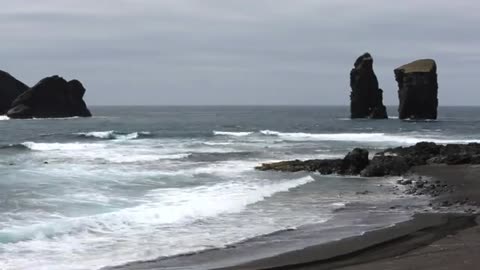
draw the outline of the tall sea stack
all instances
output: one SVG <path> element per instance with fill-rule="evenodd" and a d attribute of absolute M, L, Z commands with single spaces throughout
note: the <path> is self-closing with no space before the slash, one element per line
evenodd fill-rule
<path fill-rule="evenodd" d="M 437 67 L 435 61 L 431 59 L 421 59 L 402 66 L 394 70 L 396 80 L 399 88 L 398 92 L 399 98 L 399 118 L 404 119 L 408 118 L 413 119 L 437 119 L 438 96 Z"/>
<path fill-rule="evenodd" d="M 353 68 L 350 74 L 351 98 L 351 118 L 366 118 L 383 119 L 388 118 L 386 108 L 383 104 L 383 91 L 379 87 L 378 81 L 373 69 L 373 59 L 369 53 L 365 53 L 356 60 Z"/>

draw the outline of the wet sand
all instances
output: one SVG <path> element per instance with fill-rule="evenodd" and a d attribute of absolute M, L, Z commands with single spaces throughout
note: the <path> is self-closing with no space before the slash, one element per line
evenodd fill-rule
<path fill-rule="evenodd" d="M 401 222 L 386 228 L 370 231 L 359 236 L 350 237 L 317 245 L 313 244 L 298 249 L 274 254 L 263 253 L 266 247 L 272 249 L 281 249 L 281 242 L 274 243 L 280 238 L 272 237 L 260 238 L 255 241 L 262 241 L 262 245 L 245 243 L 223 249 L 175 257 L 167 260 L 162 259 L 144 262 L 136 262 L 110 269 L 177 269 L 196 269 L 250 270 L 255 269 L 301 270 L 318 269 L 374 269 L 433 269 L 473 269 L 480 264 L 480 219 L 474 214 L 464 213 L 448 213 L 449 207 L 443 207 L 440 213 L 430 213 L 416 214 L 412 220 Z M 452 187 L 449 191 L 431 200 L 435 204 L 440 204 L 446 200 L 453 202 L 466 202 L 466 207 L 474 207 L 480 203 L 480 166 L 460 166 L 434 165 L 413 168 L 412 173 L 422 175 Z M 304 234 L 298 241 L 315 241 L 314 230 L 303 230 Z M 279 232 L 279 236 L 301 235 L 302 230 Z M 458 208 L 451 207 L 454 212 L 458 212 Z M 263 245 L 263 249 L 258 247 Z"/>
<path fill-rule="evenodd" d="M 380 260 L 367 263 L 354 265 L 349 267 L 337 268 L 347 270 L 375 270 L 377 269 L 388 270 L 421 269 L 432 270 L 465 270 L 478 269 L 480 265 L 480 226 L 478 225 L 450 234 L 443 238 L 433 242 L 427 245 L 398 256 L 394 256 Z M 424 166 L 413 168 L 413 172 L 417 174 L 427 176 L 453 187 L 450 193 L 442 195 L 435 199 L 434 202 L 441 203 L 445 201 L 456 202 L 467 202 L 466 208 L 474 207 L 480 205 L 480 166 L 476 165 L 458 165 L 454 166 L 440 165 Z M 477 216 L 476 222 L 480 225 L 480 218 Z M 303 269 L 301 268 L 291 268 L 294 269 Z"/>

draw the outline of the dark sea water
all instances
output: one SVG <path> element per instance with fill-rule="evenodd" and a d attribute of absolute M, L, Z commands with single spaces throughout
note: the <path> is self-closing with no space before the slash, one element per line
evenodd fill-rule
<path fill-rule="evenodd" d="M 397 179 L 363 179 L 358 177 L 323 176 L 298 173 L 257 172 L 253 167 L 263 162 L 291 159 L 330 158 L 341 157 L 354 147 L 364 147 L 373 152 L 392 146 L 409 145 L 422 141 L 445 143 L 480 142 L 480 107 L 441 107 L 438 121 L 400 121 L 394 117 L 388 120 L 348 120 L 348 107 L 93 107 L 94 118 L 11 120 L 0 115 L 0 269 L 93 269 L 132 261 L 151 259 L 224 246 L 257 236 L 299 226 L 327 222 L 348 205 L 363 203 L 370 206 L 356 209 L 359 213 L 348 222 L 357 229 L 351 231 L 359 233 L 408 218 L 412 211 L 390 213 L 373 224 L 363 223 L 361 218 L 376 211 L 375 205 L 406 198 L 389 192 Z M 369 189 L 369 194 L 356 194 Z M 330 230 L 330 239 L 337 238 Z M 388 112 L 395 115 L 393 107 Z"/>

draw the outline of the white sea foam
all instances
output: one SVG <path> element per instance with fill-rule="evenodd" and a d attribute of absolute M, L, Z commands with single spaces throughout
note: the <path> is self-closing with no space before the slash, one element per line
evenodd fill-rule
<path fill-rule="evenodd" d="M 251 135 L 255 132 L 235 132 L 217 131 L 213 131 L 214 136 L 215 135 L 222 136 L 227 136 L 242 137 Z"/>
<path fill-rule="evenodd" d="M 459 143 L 480 142 L 480 139 L 463 139 L 445 138 L 441 138 L 406 135 L 398 135 L 382 133 L 310 133 L 286 133 L 268 130 L 264 130 L 260 133 L 267 136 L 275 136 L 287 141 L 339 141 L 362 142 L 379 142 L 377 143 L 386 142 L 412 144 L 425 141 L 440 143 Z"/>
<path fill-rule="evenodd" d="M 142 135 L 149 135 L 152 133 L 148 132 L 135 132 L 126 134 L 117 132 L 112 130 L 110 131 L 97 131 L 87 132 L 77 133 L 78 135 L 82 135 L 86 137 L 89 137 L 103 139 L 107 139 L 126 140 L 130 140 L 139 138 Z"/>
<path fill-rule="evenodd" d="M 177 153 L 163 152 L 161 151 L 155 152 L 155 149 L 137 149 L 133 146 L 125 146 L 114 148 L 101 144 L 32 144 L 34 145 L 27 144 L 27 146 L 33 150 L 42 151 L 49 151 L 45 158 L 52 159 L 74 159 L 78 162 L 82 161 L 89 162 L 94 161 L 98 162 L 121 163 L 126 163 L 149 162 L 164 160 L 171 160 L 187 158 L 191 153 Z M 50 153 L 55 150 L 55 153 Z"/>
<path fill-rule="evenodd" d="M 212 146 L 217 146 L 221 145 L 219 146 L 226 145 L 232 145 L 235 143 L 231 142 L 205 142 L 202 144 Z"/>
<path fill-rule="evenodd" d="M 26 226 L 11 226 L 0 230 L 0 238 L 2 242 L 12 243 L 34 239 L 48 238 L 65 234 L 73 234 L 83 232 L 116 234 L 120 235 L 132 229 L 144 229 L 152 225 L 186 223 L 209 217 L 214 217 L 224 213 L 235 213 L 241 211 L 249 205 L 263 200 L 279 192 L 284 192 L 315 180 L 309 176 L 297 179 L 275 182 L 270 181 L 244 182 L 240 181 L 223 183 L 211 186 L 204 186 L 193 188 L 175 188 L 154 190 L 148 193 L 144 199 L 149 201 L 135 207 L 127 208 L 114 212 L 90 216 L 71 218 L 65 217 L 47 222 L 43 222 Z"/>
<path fill-rule="evenodd" d="M 163 160 L 178 159 L 182 159 L 187 157 L 191 154 L 187 153 L 171 154 L 147 154 L 135 153 L 127 154 L 117 152 L 119 153 L 113 153 L 106 155 L 102 155 L 101 158 L 107 161 L 114 163 L 126 163 L 143 162 Z"/>
<path fill-rule="evenodd" d="M 105 147 L 106 146 L 102 144 L 88 143 L 41 143 L 29 142 L 25 142 L 21 144 L 32 150 L 41 151 L 67 150 L 85 150 Z"/>
<path fill-rule="evenodd" d="M 8 116 L 4 115 L 0 115 L 0 121 L 5 120 L 9 120 L 10 118 Z"/>
<path fill-rule="evenodd" d="M 202 166 L 189 170 L 184 171 L 183 173 L 195 175 L 200 174 L 210 174 L 228 176 L 231 178 L 239 175 L 240 173 L 248 171 L 253 171 L 255 166 L 259 164 L 255 161 L 248 162 L 246 161 L 225 161 L 218 163 L 210 163 L 206 166 Z"/>
<path fill-rule="evenodd" d="M 293 132 L 282 132 L 270 130 L 263 130 L 259 133 L 265 136 L 274 136 L 286 141 L 334 141 L 357 142 L 383 143 L 381 142 L 404 144 L 413 144 L 424 141 L 434 142 L 442 144 L 449 143 L 463 143 L 480 142 L 480 139 L 463 139 L 435 136 L 407 135 L 400 135 L 384 133 L 315 133 Z M 215 135 L 242 137 L 250 136 L 255 134 L 255 132 L 230 132 L 214 131 Z"/>

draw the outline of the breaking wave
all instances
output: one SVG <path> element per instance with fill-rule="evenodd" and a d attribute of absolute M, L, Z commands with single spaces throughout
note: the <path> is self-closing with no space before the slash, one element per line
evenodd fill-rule
<path fill-rule="evenodd" d="M 77 133 L 75 134 L 81 136 L 79 137 L 90 138 L 102 139 L 113 140 L 129 140 L 148 137 L 151 137 L 152 134 L 149 132 L 140 132 L 126 133 L 114 131 L 110 131 L 99 131 L 87 132 Z"/>
<path fill-rule="evenodd" d="M 27 142 L 20 144 L 31 150 L 42 151 L 63 150 L 85 150 L 101 148 L 105 147 L 105 145 L 92 143 L 87 143 L 89 144 L 83 143 L 45 143 Z"/>
<path fill-rule="evenodd" d="M 249 158 L 254 156 L 258 153 L 252 152 L 212 152 L 208 153 L 193 153 L 188 155 L 187 159 L 188 159 L 192 161 L 209 162 L 220 161 L 228 160 L 243 159 Z"/>
<path fill-rule="evenodd" d="M 456 143 L 467 143 L 480 142 L 480 139 L 475 139 L 453 138 L 444 136 L 442 137 L 429 136 L 413 135 L 400 135 L 384 133 L 315 133 L 293 132 L 282 132 L 270 130 L 262 130 L 258 132 L 236 132 L 214 131 L 214 135 L 238 137 L 247 137 L 254 136 L 258 139 L 259 136 L 275 137 L 284 141 L 328 141 L 351 142 L 384 143 L 413 144 L 425 141 L 439 143 L 439 144 Z"/>
<path fill-rule="evenodd" d="M 226 213 L 234 213 L 242 211 L 249 205 L 262 201 L 279 192 L 285 192 L 291 189 L 315 181 L 311 176 L 279 182 L 266 181 L 257 183 L 233 182 L 222 183 L 212 186 L 204 186 L 191 189 L 176 188 L 153 190 L 145 197 L 151 201 L 132 208 L 127 208 L 114 212 L 76 218 L 62 218 L 50 223 L 42 223 L 16 227 L 4 228 L 0 230 L 0 243 L 13 243 L 41 238 L 49 238 L 67 234 L 72 235 L 80 233 L 116 233 L 120 235 L 127 233 L 133 233 L 129 230 L 149 229 L 153 225 L 183 223 L 188 223 Z"/>
<path fill-rule="evenodd" d="M 330 134 L 324 133 L 284 133 L 276 131 L 264 130 L 259 133 L 268 136 L 275 136 L 284 140 L 295 141 L 337 141 L 360 142 L 387 142 L 400 143 L 413 144 L 424 141 L 439 143 L 463 143 L 480 142 L 480 140 L 471 139 L 467 140 L 463 139 L 439 138 L 402 135 L 398 135 L 382 133 L 334 133 Z"/>
<path fill-rule="evenodd" d="M 6 145 L 0 146 L 0 149 L 5 150 L 30 150 L 30 148 L 23 144 L 9 144 L 11 145 Z"/>
<path fill-rule="evenodd" d="M 213 134 L 217 136 L 228 136 L 241 137 L 248 136 L 254 134 L 254 132 L 236 132 L 218 131 L 213 131 Z"/>

